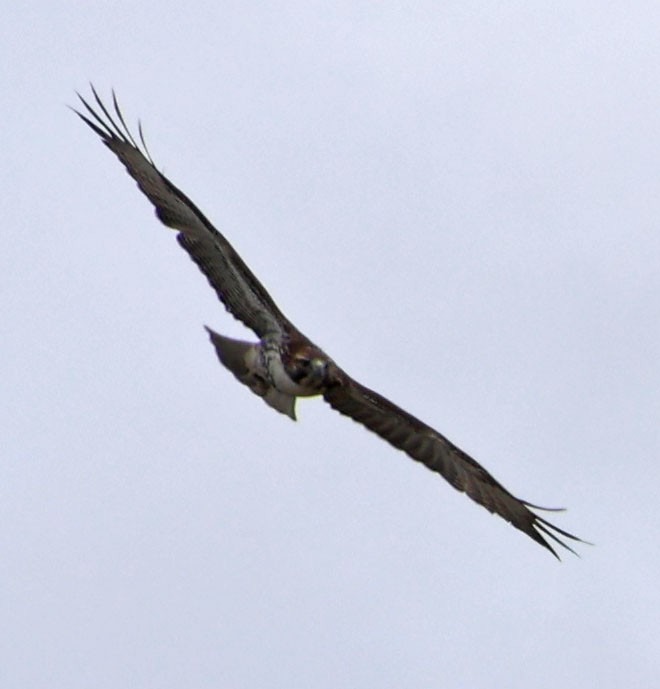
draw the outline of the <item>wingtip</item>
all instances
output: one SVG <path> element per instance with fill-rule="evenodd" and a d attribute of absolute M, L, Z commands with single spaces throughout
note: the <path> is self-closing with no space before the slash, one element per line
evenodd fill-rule
<path fill-rule="evenodd" d="M 536 541 L 548 549 L 557 559 L 561 561 L 560 557 L 547 539 L 549 538 L 566 550 L 580 558 L 580 554 L 557 535 L 553 531 L 563 537 L 582 544 L 593 545 L 593 544 L 570 533 L 560 528 L 535 514 L 535 518 L 532 527 L 533 535 L 528 530 L 528 534 Z"/>

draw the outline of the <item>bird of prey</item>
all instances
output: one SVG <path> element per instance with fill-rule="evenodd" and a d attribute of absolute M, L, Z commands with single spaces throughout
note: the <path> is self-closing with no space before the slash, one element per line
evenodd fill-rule
<path fill-rule="evenodd" d="M 92 86 L 96 109 L 77 93 L 86 114 L 73 109 L 116 156 L 155 208 L 156 215 L 163 224 L 177 231 L 177 241 L 203 273 L 228 311 L 256 334 L 258 341 L 252 343 L 231 339 L 206 328 L 220 362 L 242 383 L 274 409 L 294 419 L 296 397 L 321 396 L 335 410 L 359 423 L 414 459 L 445 478 L 454 488 L 467 494 L 472 500 L 506 520 L 558 557 L 548 538 L 570 551 L 576 553 L 563 539 L 582 540 L 547 521 L 531 510 L 548 510 L 515 497 L 478 463 L 437 431 L 352 378 L 290 322 L 261 283 L 227 240 L 184 193 L 171 183 L 156 167 L 147 148 L 140 123 L 138 144 L 127 126 L 113 90 L 113 108 L 106 107 Z"/>

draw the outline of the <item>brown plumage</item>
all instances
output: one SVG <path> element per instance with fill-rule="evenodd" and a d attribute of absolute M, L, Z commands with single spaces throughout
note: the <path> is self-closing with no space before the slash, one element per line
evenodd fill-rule
<path fill-rule="evenodd" d="M 515 497 L 478 463 L 439 433 L 375 392 L 363 386 L 348 375 L 329 357 L 292 325 L 279 309 L 270 295 L 226 239 L 208 220 L 189 198 L 160 173 L 152 161 L 139 124 L 139 144 L 130 134 L 113 92 L 113 116 L 92 87 L 92 92 L 100 114 L 79 95 L 87 114 L 75 111 L 99 136 L 103 142 L 118 158 L 156 209 L 156 215 L 167 226 L 178 230 L 177 241 L 197 265 L 229 312 L 256 333 L 260 342 L 251 343 L 232 340 L 207 329 L 220 361 L 245 385 L 274 409 L 295 419 L 295 401 L 298 396 L 321 395 L 332 408 L 356 421 L 431 470 L 441 475 L 454 487 L 491 512 L 500 516 L 558 557 L 548 538 L 575 553 L 560 537 L 582 542 L 579 538 L 551 524 L 530 509 L 544 509 Z"/>

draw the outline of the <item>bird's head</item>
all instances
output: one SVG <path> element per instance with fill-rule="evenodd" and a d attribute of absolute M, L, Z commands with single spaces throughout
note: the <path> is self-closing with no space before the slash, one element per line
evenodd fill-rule
<path fill-rule="evenodd" d="M 325 353 L 308 340 L 302 338 L 297 341 L 290 342 L 288 347 L 282 350 L 282 361 L 288 375 L 294 383 L 308 390 L 311 395 L 320 393 L 326 382 L 331 361 Z"/>
<path fill-rule="evenodd" d="M 324 384 L 327 374 L 329 363 L 327 357 L 318 356 L 312 355 L 303 351 L 297 353 L 293 356 L 287 369 L 290 376 L 298 385 L 314 389 L 320 389 Z"/>

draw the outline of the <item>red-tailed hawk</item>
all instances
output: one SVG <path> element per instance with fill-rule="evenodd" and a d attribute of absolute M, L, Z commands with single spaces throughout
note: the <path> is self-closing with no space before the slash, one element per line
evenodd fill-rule
<path fill-rule="evenodd" d="M 210 339 L 222 364 L 242 383 L 274 409 L 295 420 L 295 401 L 298 396 L 321 396 L 332 408 L 360 423 L 415 460 L 441 475 L 454 487 L 491 512 L 499 515 L 558 557 L 548 538 L 575 553 L 559 536 L 576 541 L 580 539 L 548 522 L 529 509 L 546 510 L 514 496 L 499 483 L 482 466 L 438 432 L 380 395 L 355 381 L 286 318 L 267 291 L 226 239 L 183 192 L 173 185 L 155 166 L 148 151 L 139 125 L 139 143 L 135 140 L 126 124 L 113 91 L 114 116 L 91 87 L 98 112 L 78 94 L 87 115 L 75 111 L 99 136 L 103 142 L 118 158 L 156 209 L 156 215 L 165 225 L 178 231 L 177 240 L 203 273 L 228 311 L 256 334 L 260 341 L 250 343 L 227 338 L 207 328 Z"/>

